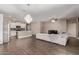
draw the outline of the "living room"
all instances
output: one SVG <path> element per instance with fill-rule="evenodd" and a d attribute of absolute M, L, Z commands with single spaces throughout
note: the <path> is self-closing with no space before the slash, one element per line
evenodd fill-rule
<path fill-rule="evenodd" d="M 66 4 L 61 4 L 63 5 L 57 4 L 45 4 L 47 5 L 41 4 L 36 4 L 38 5 L 32 4 L 24 4 L 14 5 L 16 4 L 4 5 L 5 4 L 1 5 L 0 10 L 2 10 L 0 16 L 1 21 L 0 26 L 2 29 L 0 30 L 1 34 L 0 44 L 3 44 L 0 46 L 1 50 L 1 54 L 15 54 L 13 55 L 17 54 L 17 55 L 21 54 L 30 55 L 28 54 L 33 55 L 40 55 L 38 54 L 48 55 L 52 54 L 53 55 L 61 55 L 63 54 L 68 55 L 75 54 L 79 54 L 78 49 L 79 49 L 78 45 L 79 47 L 79 26 L 78 7 L 79 5 L 75 5 L 71 4 L 72 5 Z M 37 7 L 37 11 L 36 9 Z M 4 46 L 6 47 L 3 47 Z"/>

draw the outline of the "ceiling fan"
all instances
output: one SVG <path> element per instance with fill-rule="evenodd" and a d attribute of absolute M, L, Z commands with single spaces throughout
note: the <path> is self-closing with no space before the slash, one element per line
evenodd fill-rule
<path fill-rule="evenodd" d="M 50 20 L 52 22 L 56 22 L 58 19 L 54 17 L 51 17 Z"/>

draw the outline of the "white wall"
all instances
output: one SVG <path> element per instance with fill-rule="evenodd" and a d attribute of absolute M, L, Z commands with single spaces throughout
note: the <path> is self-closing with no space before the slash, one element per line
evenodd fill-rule
<path fill-rule="evenodd" d="M 4 44 L 2 43 L 7 42 L 9 41 L 8 36 L 8 25 L 9 21 L 8 23 L 9 20 L 6 18 L 5 18 L 3 14 L 0 14 L 0 44 Z"/>
<path fill-rule="evenodd" d="M 0 44 L 4 43 L 3 42 L 3 14 L 0 14 Z"/>
<path fill-rule="evenodd" d="M 4 40 L 2 41 L 7 42 L 9 41 L 9 37 L 8 34 L 9 36 L 9 31 L 8 24 L 9 24 L 11 20 L 8 16 L 7 18 L 4 14 L 3 18 L 3 22 L 4 20 L 3 25 L 3 32 L 4 30 L 3 34 L 3 38 Z"/>

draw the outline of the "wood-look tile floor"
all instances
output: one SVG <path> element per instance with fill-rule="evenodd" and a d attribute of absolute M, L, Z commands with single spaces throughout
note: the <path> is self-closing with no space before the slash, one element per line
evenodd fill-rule
<path fill-rule="evenodd" d="M 33 38 L 34 37 L 28 37 L 30 38 L 16 39 L 10 39 L 12 40 L 8 43 L 4 43 L 3 45 L 0 45 L 0 54 L 3 55 L 78 55 L 79 53 L 79 40 L 71 38 L 72 39 L 69 39 L 67 46 L 64 46 L 52 43 L 48 42 Z"/>

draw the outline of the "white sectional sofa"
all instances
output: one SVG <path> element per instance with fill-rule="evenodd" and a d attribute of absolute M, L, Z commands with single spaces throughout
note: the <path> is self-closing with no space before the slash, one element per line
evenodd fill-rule
<path fill-rule="evenodd" d="M 38 33 L 37 35 L 36 33 L 36 38 L 39 39 L 51 42 L 55 43 L 66 46 L 68 38 L 68 34 L 50 34 Z"/>

